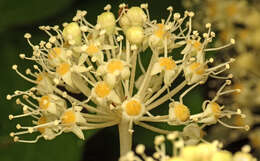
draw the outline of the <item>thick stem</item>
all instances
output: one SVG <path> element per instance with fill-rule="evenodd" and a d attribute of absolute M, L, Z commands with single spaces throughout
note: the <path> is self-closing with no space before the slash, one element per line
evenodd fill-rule
<path fill-rule="evenodd" d="M 129 121 L 122 119 L 120 123 L 118 125 L 119 132 L 120 146 L 120 156 L 122 156 L 126 154 L 127 152 L 131 151 L 132 143 L 132 133 L 129 132 Z"/>

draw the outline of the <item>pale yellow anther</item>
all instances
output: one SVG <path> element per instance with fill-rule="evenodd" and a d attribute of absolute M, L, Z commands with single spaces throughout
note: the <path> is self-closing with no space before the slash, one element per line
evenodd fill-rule
<path fill-rule="evenodd" d="M 165 70 L 172 70 L 176 67 L 176 63 L 174 62 L 175 61 L 170 58 L 162 57 L 164 58 L 160 58 L 159 61 L 159 63 L 162 68 L 163 66 Z"/>
<path fill-rule="evenodd" d="M 230 85 L 232 83 L 231 80 L 226 80 L 227 85 Z"/>
<path fill-rule="evenodd" d="M 61 53 L 61 48 L 56 47 L 52 49 L 51 48 L 49 53 L 48 55 L 48 58 L 51 59 L 57 58 Z"/>
<path fill-rule="evenodd" d="M 9 135 L 12 137 L 16 136 L 15 135 L 14 131 L 13 133 L 12 131 Z"/>
<path fill-rule="evenodd" d="M 55 39 L 57 38 L 53 36 L 49 38 L 49 42 L 54 43 L 55 43 L 57 39 Z"/>
<path fill-rule="evenodd" d="M 25 58 L 25 54 L 19 54 L 19 56 L 22 60 L 23 59 Z"/>
<path fill-rule="evenodd" d="M 103 98 L 109 95 L 109 94 L 111 90 L 107 83 L 105 82 L 100 82 L 95 86 L 94 90 L 97 96 Z"/>
<path fill-rule="evenodd" d="M 135 100 L 131 100 L 127 102 L 125 108 L 126 113 L 130 116 L 137 116 L 141 113 L 142 109 L 142 107 L 141 103 Z"/>
<path fill-rule="evenodd" d="M 7 100 L 11 100 L 12 98 L 12 96 L 8 94 L 6 97 Z"/>
<path fill-rule="evenodd" d="M 39 107 L 44 110 L 45 110 L 49 107 L 50 103 L 49 96 L 45 95 L 46 96 L 42 96 L 39 100 Z"/>
<path fill-rule="evenodd" d="M 159 135 L 155 137 L 154 142 L 155 145 L 159 145 L 163 143 L 165 141 L 165 137 L 163 135 Z"/>
<path fill-rule="evenodd" d="M 56 72 L 60 75 L 62 76 L 69 72 L 70 68 L 70 65 L 67 63 L 62 63 L 64 64 L 61 64 L 56 68 Z"/>
<path fill-rule="evenodd" d="M 210 22 L 209 24 L 208 22 L 205 26 L 206 28 L 210 28 L 211 26 Z"/>
<path fill-rule="evenodd" d="M 136 149 L 136 153 L 139 154 L 144 154 L 145 148 L 146 147 L 142 144 L 138 144 L 140 145 L 137 145 Z"/>
<path fill-rule="evenodd" d="M 179 19 L 181 17 L 180 13 L 174 13 L 174 16 L 173 16 L 175 20 Z"/>
<path fill-rule="evenodd" d="M 20 104 L 21 102 L 19 98 L 17 99 L 16 100 L 16 104 Z"/>
<path fill-rule="evenodd" d="M 31 34 L 27 33 L 24 35 L 24 38 L 28 39 L 31 38 Z"/>
<path fill-rule="evenodd" d="M 17 65 L 13 65 L 12 68 L 13 70 L 17 70 Z"/>
<path fill-rule="evenodd" d="M 177 119 L 178 120 L 182 122 L 184 122 L 188 120 L 190 116 L 190 112 L 188 108 L 188 107 L 183 104 L 179 103 L 175 103 L 174 108 L 173 107 L 174 114 Z"/>
<path fill-rule="evenodd" d="M 170 5 L 167 9 L 168 11 L 172 11 L 173 9 L 172 5 L 171 7 Z"/>
<path fill-rule="evenodd" d="M 52 48 L 52 44 L 49 42 L 47 43 L 45 44 L 47 45 L 45 45 L 47 49 L 51 49 Z"/>
<path fill-rule="evenodd" d="M 98 47 L 93 44 L 91 44 L 87 47 L 86 52 L 87 54 L 91 56 L 92 56 L 100 51 L 98 50 L 100 49 L 96 48 Z"/>
<path fill-rule="evenodd" d="M 214 61 L 213 57 L 212 59 L 211 57 L 209 60 L 210 63 L 213 63 Z"/>
<path fill-rule="evenodd" d="M 34 131 L 35 130 L 31 127 L 29 127 L 28 130 L 29 133 L 33 133 Z"/>
<path fill-rule="evenodd" d="M 12 115 L 7 116 L 9 117 L 9 120 L 11 120 L 15 117 Z"/>
<path fill-rule="evenodd" d="M 230 43 L 232 44 L 235 44 L 235 39 L 231 38 L 233 39 L 230 39 Z"/>
<path fill-rule="evenodd" d="M 107 65 L 107 71 L 110 73 L 114 73 L 116 71 L 122 71 L 124 67 L 124 65 L 122 61 L 118 60 L 111 60 Z"/>
<path fill-rule="evenodd" d="M 18 142 L 19 141 L 19 137 L 17 136 L 15 136 L 13 140 L 15 141 L 13 142 Z"/>
<path fill-rule="evenodd" d="M 109 11 L 111 9 L 111 5 L 109 4 L 107 4 L 104 8 L 104 10 Z"/>
<path fill-rule="evenodd" d="M 19 125 L 18 123 L 16 126 L 17 129 L 20 129 L 21 127 L 20 123 Z"/>
<path fill-rule="evenodd" d="M 64 124 L 72 124 L 76 122 L 76 115 L 74 111 L 70 110 L 69 110 L 65 112 L 64 113 L 61 118 L 61 123 Z"/>

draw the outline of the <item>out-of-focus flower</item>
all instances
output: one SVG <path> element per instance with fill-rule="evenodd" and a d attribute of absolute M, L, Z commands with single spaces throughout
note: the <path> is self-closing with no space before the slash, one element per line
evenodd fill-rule
<path fill-rule="evenodd" d="M 154 141 L 155 147 L 155 151 L 152 156 L 147 156 L 145 153 L 145 146 L 141 144 L 137 145 L 135 150 L 136 154 L 132 151 L 121 157 L 118 161 L 138 161 L 142 160 L 147 161 L 157 161 L 155 160 L 162 161 L 239 161 L 243 160 L 250 161 L 257 161 L 257 159 L 253 157 L 250 153 L 250 146 L 247 145 L 242 148 L 242 150 L 232 155 L 232 153 L 228 151 L 221 149 L 222 144 L 216 140 L 212 143 L 201 143 L 197 145 L 193 145 L 185 146 L 184 145 L 183 139 L 179 133 L 175 132 L 167 135 L 167 139 L 172 143 L 172 148 L 173 150 L 171 155 L 168 156 L 165 141 L 165 137 L 161 135 L 155 137 Z"/>

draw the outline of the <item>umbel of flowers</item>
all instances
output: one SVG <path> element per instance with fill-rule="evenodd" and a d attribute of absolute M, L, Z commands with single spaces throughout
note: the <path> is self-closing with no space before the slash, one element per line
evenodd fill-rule
<path fill-rule="evenodd" d="M 225 137 L 224 144 L 229 144 L 236 141 L 241 140 L 241 138 L 248 138 L 250 141 L 254 149 L 260 154 L 260 135 L 259 130 L 260 117 L 259 113 L 260 99 L 260 71 L 259 54 L 260 50 L 259 46 L 260 42 L 260 20 L 260 10 L 259 1 L 235 0 L 188 0 L 182 2 L 186 8 L 198 9 L 197 15 L 193 22 L 196 26 L 197 29 L 203 29 L 202 21 L 212 22 L 214 29 L 219 33 L 216 39 L 216 43 L 223 44 L 229 41 L 229 37 L 235 37 L 238 43 L 236 45 L 232 50 L 225 50 L 224 54 L 216 58 L 215 62 L 223 60 L 228 60 L 230 57 L 229 52 L 231 51 L 236 57 L 236 62 L 232 65 L 230 73 L 232 73 L 236 76 L 233 79 L 233 88 L 238 88 L 242 91 L 240 94 L 234 93 L 228 98 L 222 100 L 225 104 L 234 108 L 237 106 L 242 106 L 241 111 L 247 115 L 246 119 L 242 118 L 239 116 L 233 117 L 232 122 L 237 125 L 248 124 L 253 130 L 247 132 L 243 131 L 237 131 L 226 129 L 223 133 L 228 133 L 229 135 Z M 214 135 L 216 131 L 223 129 L 221 126 L 212 128 L 212 129 L 209 135 L 215 138 L 221 139 L 222 135 Z M 216 83 L 212 83 L 214 87 Z"/>
<path fill-rule="evenodd" d="M 25 91 L 16 90 L 13 95 L 7 95 L 8 100 L 16 97 L 16 103 L 22 107 L 23 114 L 17 115 L 9 115 L 10 120 L 17 118 L 32 117 L 33 125 L 27 126 L 17 124 L 18 132 L 11 132 L 10 136 L 14 138 L 14 142 L 36 143 L 40 138 L 51 140 L 65 132 L 72 132 L 80 138 L 84 139 L 83 130 L 97 129 L 117 125 L 119 130 L 121 156 L 131 150 L 134 124 L 162 134 L 168 134 L 172 132 L 152 126 L 147 122 L 160 122 L 174 126 L 185 125 L 183 132 L 185 144 L 195 144 L 202 140 L 201 131 L 205 126 L 220 123 L 229 128 L 249 129 L 247 125 L 239 126 L 228 125 L 220 119 L 225 117 L 229 118 L 233 115 L 239 115 L 245 117 L 240 110 L 232 111 L 217 103 L 218 98 L 223 95 L 241 91 L 237 89 L 225 90 L 224 88 L 232 83 L 229 79 L 233 75 L 223 76 L 218 75 L 230 68 L 231 59 L 226 62 L 212 67 L 213 58 L 206 58 L 206 52 L 219 50 L 235 43 L 232 38 L 226 46 L 215 48 L 208 48 L 207 46 L 215 36 L 210 24 L 206 24 L 207 32 L 201 35 L 196 31 L 192 29 L 192 18 L 195 13 L 187 11 L 182 15 L 178 13 L 173 13 L 173 8 L 168 6 L 169 16 L 165 19 L 158 21 L 150 19 L 147 3 L 139 6 L 129 8 L 123 3 L 119 7 L 119 15 L 117 19 L 110 11 L 112 6 L 108 5 L 103 9 L 106 10 L 97 17 L 97 22 L 94 26 L 85 19 L 87 11 L 78 11 L 72 22 L 63 24 L 63 30 L 56 26 L 40 26 L 39 28 L 49 35 L 49 40 L 34 44 L 30 41 L 31 35 L 26 32 L 25 37 L 33 50 L 31 57 L 21 53 L 20 58 L 35 62 L 32 69 L 27 69 L 23 75 L 18 69 L 17 64 L 12 67 L 21 77 L 33 84 L 31 88 Z M 212 100 L 205 100 L 201 106 L 202 112 L 191 116 L 189 107 L 185 105 L 183 98 L 188 92 L 197 86 L 206 83 L 208 77 L 225 80 L 225 81 Z M 165 101 L 170 101 L 168 114 L 164 115 L 153 114 L 152 109 L 159 108 Z M 37 137 L 31 140 L 23 140 L 22 134 L 38 133 Z M 140 54 L 146 54 L 149 62 L 148 67 L 144 67 Z M 178 100 L 173 100 L 173 96 L 188 85 L 188 87 L 180 96 Z M 76 97 L 71 93 L 77 93 L 85 96 L 83 100 Z M 142 74 L 138 77 L 135 72 L 140 67 Z M 182 83 L 176 84 L 177 77 Z M 182 52 L 172 54 L 177 49 Z M 182 55 L 181 59 L 177 59 L 177 55 Z M 174 84 L 174 88 L 170 87 Z"/>
<path fill-rule="evenodd" d="M 241 151 L 237 152 L 233 155 L 229 151 L 221 150 L 222 144 L 217 141 L 210 143 L 201 143 L 197 145 L 191 145 L 185 146 L 183 138 L 181 134 L 177 132 L 174 132 L 167 135 L 167 139 L 172 143 L 172 155 L 167 154 L 167 150 L 165 142 L 165 137 L 161 135 L 155 137 L 154 142 L 155 151 L 152 156 L 145 155 L 145 146 L 141 144 L 137 145 L 135 152 L 131 151 L 124 156 L 120 157 L 119 161 L 143 161 L 141 160 L 148 161 L 257 161 L 257 159 L 253 157 L 250 153 L 251 148 L 248 144 L 242 147 Z"/>

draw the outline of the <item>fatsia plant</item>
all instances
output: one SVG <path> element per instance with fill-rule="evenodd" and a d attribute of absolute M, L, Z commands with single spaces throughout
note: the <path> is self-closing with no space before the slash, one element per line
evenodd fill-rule
<path fill-rule="evenodd" d="M 40 139 L 51 140 L 65 132 L 72 132 L 81 139 L 84 139 L 83 130 L 103 128 L 118 125 L 121 155 L 126 154 L 132 148 L 132 137 L 134 130 L 134 124 L 161 134 L 168 134 L 173 132 L 153 126 L 148 122 L 159 122 L 174 126 L 184 125 L 185 127 L 181 133 L 185 144 L 195 144 L 204 139 L 201 132 L 205 126 L 220 123 L 229 128 L 236 128 L 248 130 L 248 126 L 231 126 L 220 120 L 225 117 L 229 118 L 233 115 L 239 115 L 245 117 L 240 110 L 232 111 L 217 103 L 218 98 L 223 95 L 241 91 L 237 89 L 228 90 L 224 88 L 232 83 L 229 79 L 233 75 L 221 76 L 221 73 L 229 68 L 234 59 L 215 66 L 211 65 L 214 59 L 206 57 L 206 53 L 212 51 L 218 51 L 235 43 L 235 39 L 231 39 L 229 44 L 215 48 L 206 47 L 215 36 L 210 23 L 206 23 L 207 32 L 200 35 L 197 31 L 192 29 L 192 22 L 193 12 L 185 11 L 183 15 L 174 12 L 171 6 L 167 8 L 169 15 L 166 19 L 162 19 L 158 22 L 155 20 L 151 20 L 147 4 L 129 8 L 123 3 L 119 7 L 119 15 L 117 19 L 111 11 L 111 5 L 104 6 L 106 10 L 97 17 L 97 22 L 94 26 L 85 19 L 87 11 L 78 11 L 72 22 L 63 24 L 63 30 L 58 25 L 38 27 L 49 35 L 49 39 L 35 44 L 30 41 L 31 36 L 28 32 L 24 35 L 33 51 L 31 57 L 20 53 L 20 58 L 34 62 L 33 69 L 26 69 L 25 74 L 19 71 L 17 64 L 12 67 L 21 77 L 33 84 L 31 88 L 25 91 L 16 90 L 13 94 L 7 95 L 7 99 L 17 98 L 16 103 L 22 106 L 23 114 L 17 115 L 9 115 L 10 120 L 17 118 L 32 117 L 32 126 L 23 126 L 19 124 L 15 127 L 20 131 L 9 133 L 15 142 L 34 143 Z M 215 97 L 211 100 L 205 100 L 201 106 L 202 112 L 195 114 L 191 114 L 183 99 L 186 94 L 194 88 L 200 85 L 204 85 L 209 77 L 226 80 L 217 92 Z M 169 101 L 168 114 L 155 114 L 152 110 Z M 31 140 L 24 140 L 22 135 L 38 132 L 37 137 Z M 180 98 L 174 101 L 173 97 L 180 92 Z M 147 67 L 143 65 L 145 60 L 149 62 Z M 145 59 L 141 59 L 141 54 L 146 54 Z M 74 94 L 79 94 L 85 97 L 79 98 Z M 140 68 L 141 74 L 136 74 Z"/>

